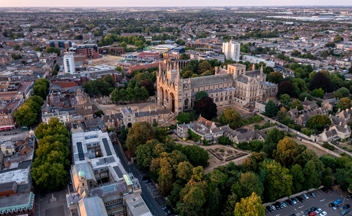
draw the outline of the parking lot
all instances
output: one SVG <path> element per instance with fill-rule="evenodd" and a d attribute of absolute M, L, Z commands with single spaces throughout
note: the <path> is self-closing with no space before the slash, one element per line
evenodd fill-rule
<path fill-rule="evenodd" d="M 314 199 L 310 194 L 308 200 L 304 199 L 303 202 L 298 202 L 292 206 L 287 202 L 287 207 L 277 210 L 271 213 L 266 209 L 266 215 L 271 216 L 288 216 L 294 214 L 297 216 L 307 215 L 303 213 L 308 209 L 313 207 L 320 208 L 328 214 L 326 215 L 338 216 L 342 210 L 342 206 L 348 204 L 352 206 L 352 198 L 345 198 L 347 197 L 342 195 L 335 191 L 329 191 L 329 193 L 325 193 L 321 190 L 316 190 L 312 191 L 317 195 Z M 329 203 L 335 202 L 333 201 L 339 198 L 342 202 L 337 210 L 333 210 L 333 208 L 329 207 Z M 352 209 L 350 207 L 348 215 L 352 216 Z M 293 196 L 289 198 L 296 197 Z"/>

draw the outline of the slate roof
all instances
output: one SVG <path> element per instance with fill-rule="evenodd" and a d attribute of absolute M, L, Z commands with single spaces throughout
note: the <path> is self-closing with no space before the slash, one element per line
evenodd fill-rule
<path fill-rule="evenodd" d="M 216 84 L 220 84 L 226 82 L 233 82 L 233 78 L 231 74 L 218 74 L 220 75 L 206 76 L 200 77 L 190 78 L 192 88 L 193 87 L 202 86 Z"/>

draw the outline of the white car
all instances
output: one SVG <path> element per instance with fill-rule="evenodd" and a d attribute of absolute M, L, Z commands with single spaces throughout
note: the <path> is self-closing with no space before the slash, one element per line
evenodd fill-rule
<path fill-rule="evenodd" d="M 319 208 L 314 212 L 317 214 L 321 213 L 323 211 L 321 210 L 323 209 Z"/>
<path fill-rule="evenodd" d="M 328 214 L 326 213 L 328 212 L 324 211 L 320 213 L 319 216 L 326 216 Z"/>

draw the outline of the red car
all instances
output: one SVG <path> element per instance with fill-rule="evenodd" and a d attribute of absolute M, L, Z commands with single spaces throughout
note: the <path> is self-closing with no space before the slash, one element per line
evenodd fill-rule
<path fill-rule="evenodd" d="M 309 213 L 309 216 L 316 216 L 316 212 L 313 211 Z"/>

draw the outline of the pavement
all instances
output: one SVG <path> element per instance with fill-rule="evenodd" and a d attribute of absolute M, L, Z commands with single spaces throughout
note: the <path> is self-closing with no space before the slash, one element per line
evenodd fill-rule
<path fill-rule="evenodd" d="M 297 216 L 302 216 L 304 215 L 304 211 L 314 206 L 318 208 L 321 208 L 322 210 L 327 212 L 327 216 L 338 216 L 342 210 L 342 206 L 346 204 L 350 204 L 352 207 L 352 199 L 348 198 L 347 198 L 341 194 L 335 191 L 330 192 L 327 194 L 325 193 L 321 190 L 314 190 L 316 191 L 312 191 L 318 196 L 314 198 L 309 195 L 309 199 L 302 202 L 300 202 L 292 206 L 288 204 L 287 203 L 288 207 L 279 210 L 275 210 L 272 214 L 266 208 L 265 211 L 266 215 L 269 216 L 288 216 L 292 214 L 294 214 Z M 336 211 L 327 205 L 337 199 L 341 199 L 342 203 L 339 206 L 341 207 Z M 350 212 L 346 215 L 352 215 L 352 210 L 350 207 Z"/>
<path fill-rule="evenodd" d="M 142 188 L 142 196 L 145 202 L 152 213 L 153 215 L 158 216 L 163 216 L 167 214 L 161 209 L 161 208 L 156 201 L 152 196 L 149 191 L 146 184 L 144 183 L 138 170 L 135 165 L 128 165 L 126 161 L 125 162 L 125 157 L 121 154 L 123 154 L 120 150 L 119 146 L 116 144 L 114 144 L 114 149 L 121 161 L 121 163 L 127 172 L 129 172 L 133 174 L 135 178 L 138 178 Z"/>
<path fill-rule="evenodd" d="M 69 210 L 67 206 L 66 200 L 66 196 L 67 190 L 64 189 L 64 190 L 52 192 L 46 194 L 41 196 L 39 193 L 36 193 L 36 197 L 35 210 L 34 216 L 62 216 L 69 215 Z"/>

